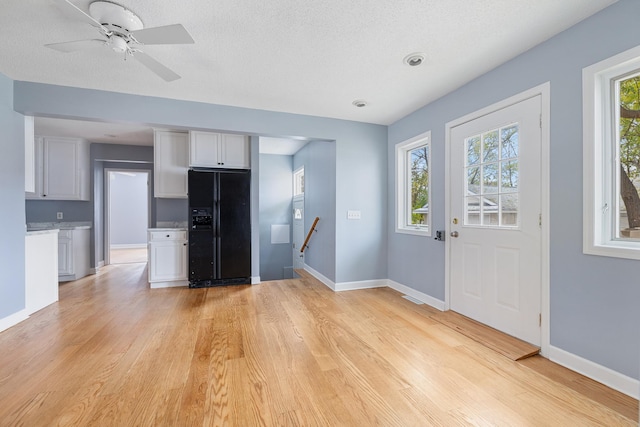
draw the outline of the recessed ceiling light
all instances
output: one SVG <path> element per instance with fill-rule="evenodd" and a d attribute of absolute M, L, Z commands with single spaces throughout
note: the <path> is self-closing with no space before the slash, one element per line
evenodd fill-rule
<path fill-rule="evenodd" d="M 352 104 L 357 107 L 360 108 L 367 106 L 369 104 L 364 100 L 359 99 L 353 101 Z"/>
<path fill-rule="evenodd" d="M 406 56 L 405 57 L 403 61 L 408 65 L 413 67 L 421 65 L 424 62 L 425 58 L 425 53 L 416 52 L 410 54 Z"/>

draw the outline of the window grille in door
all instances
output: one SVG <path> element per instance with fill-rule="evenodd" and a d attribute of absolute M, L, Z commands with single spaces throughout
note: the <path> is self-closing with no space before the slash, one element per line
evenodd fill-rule
<path fill-rule="evenodd" d="M 503 228 L 517 228 L 519 224 L 519 135 L 519 123 L 513 123 L 506 126 L 491 130 L 466 138 L 465 143 L 466 154 L 464 171 L 465 175 L 465 211 L 464 226 Z"/>

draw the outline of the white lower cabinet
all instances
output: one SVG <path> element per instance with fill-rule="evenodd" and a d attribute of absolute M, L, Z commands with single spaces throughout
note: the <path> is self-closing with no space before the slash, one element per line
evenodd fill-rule
<path fill-rule="evenodd" d="M 77 280 L 89 274 L 90 228 L 81 229 L 60 230 L 58 237 L 58 281 L 62 282 L 67 281 Z"/>
<path fill-rule="evenodd" d="M 148 251 L 149 253 L 148 278 L 151 288 L 182 286 L 188 285 L 187 274 L 187 255 L 188 247 L 186 234 L 186 230 L 170 229 L 150 229 L 148 232 Z"/>

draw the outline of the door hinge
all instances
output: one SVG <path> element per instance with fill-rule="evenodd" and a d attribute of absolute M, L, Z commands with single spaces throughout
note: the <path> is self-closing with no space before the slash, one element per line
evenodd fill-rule
<path fill-rule="evenodd" d="M 541 313 L 539 313 L 539 327 L 541 327 L 542 320 Z"/>
<path fill-rule="evenodd" d="M 542 221 L 541 212 L 539 215 L 539 227 L 543 226 L 542 225 Z"/>
<path fill-rule="evenodd" d="M 539 126 L 541 130 L 542 128 L 542 116 L 540 113 L 539 118 Z"/>

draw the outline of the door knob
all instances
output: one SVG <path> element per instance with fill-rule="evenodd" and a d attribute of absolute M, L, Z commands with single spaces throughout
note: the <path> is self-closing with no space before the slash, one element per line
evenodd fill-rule
<path fill-rule="evenodd" d="M 450 234 L 451 237 L 457 238 L 459 235 L 460 234 L 456 231 L 452 231 Z"/>

